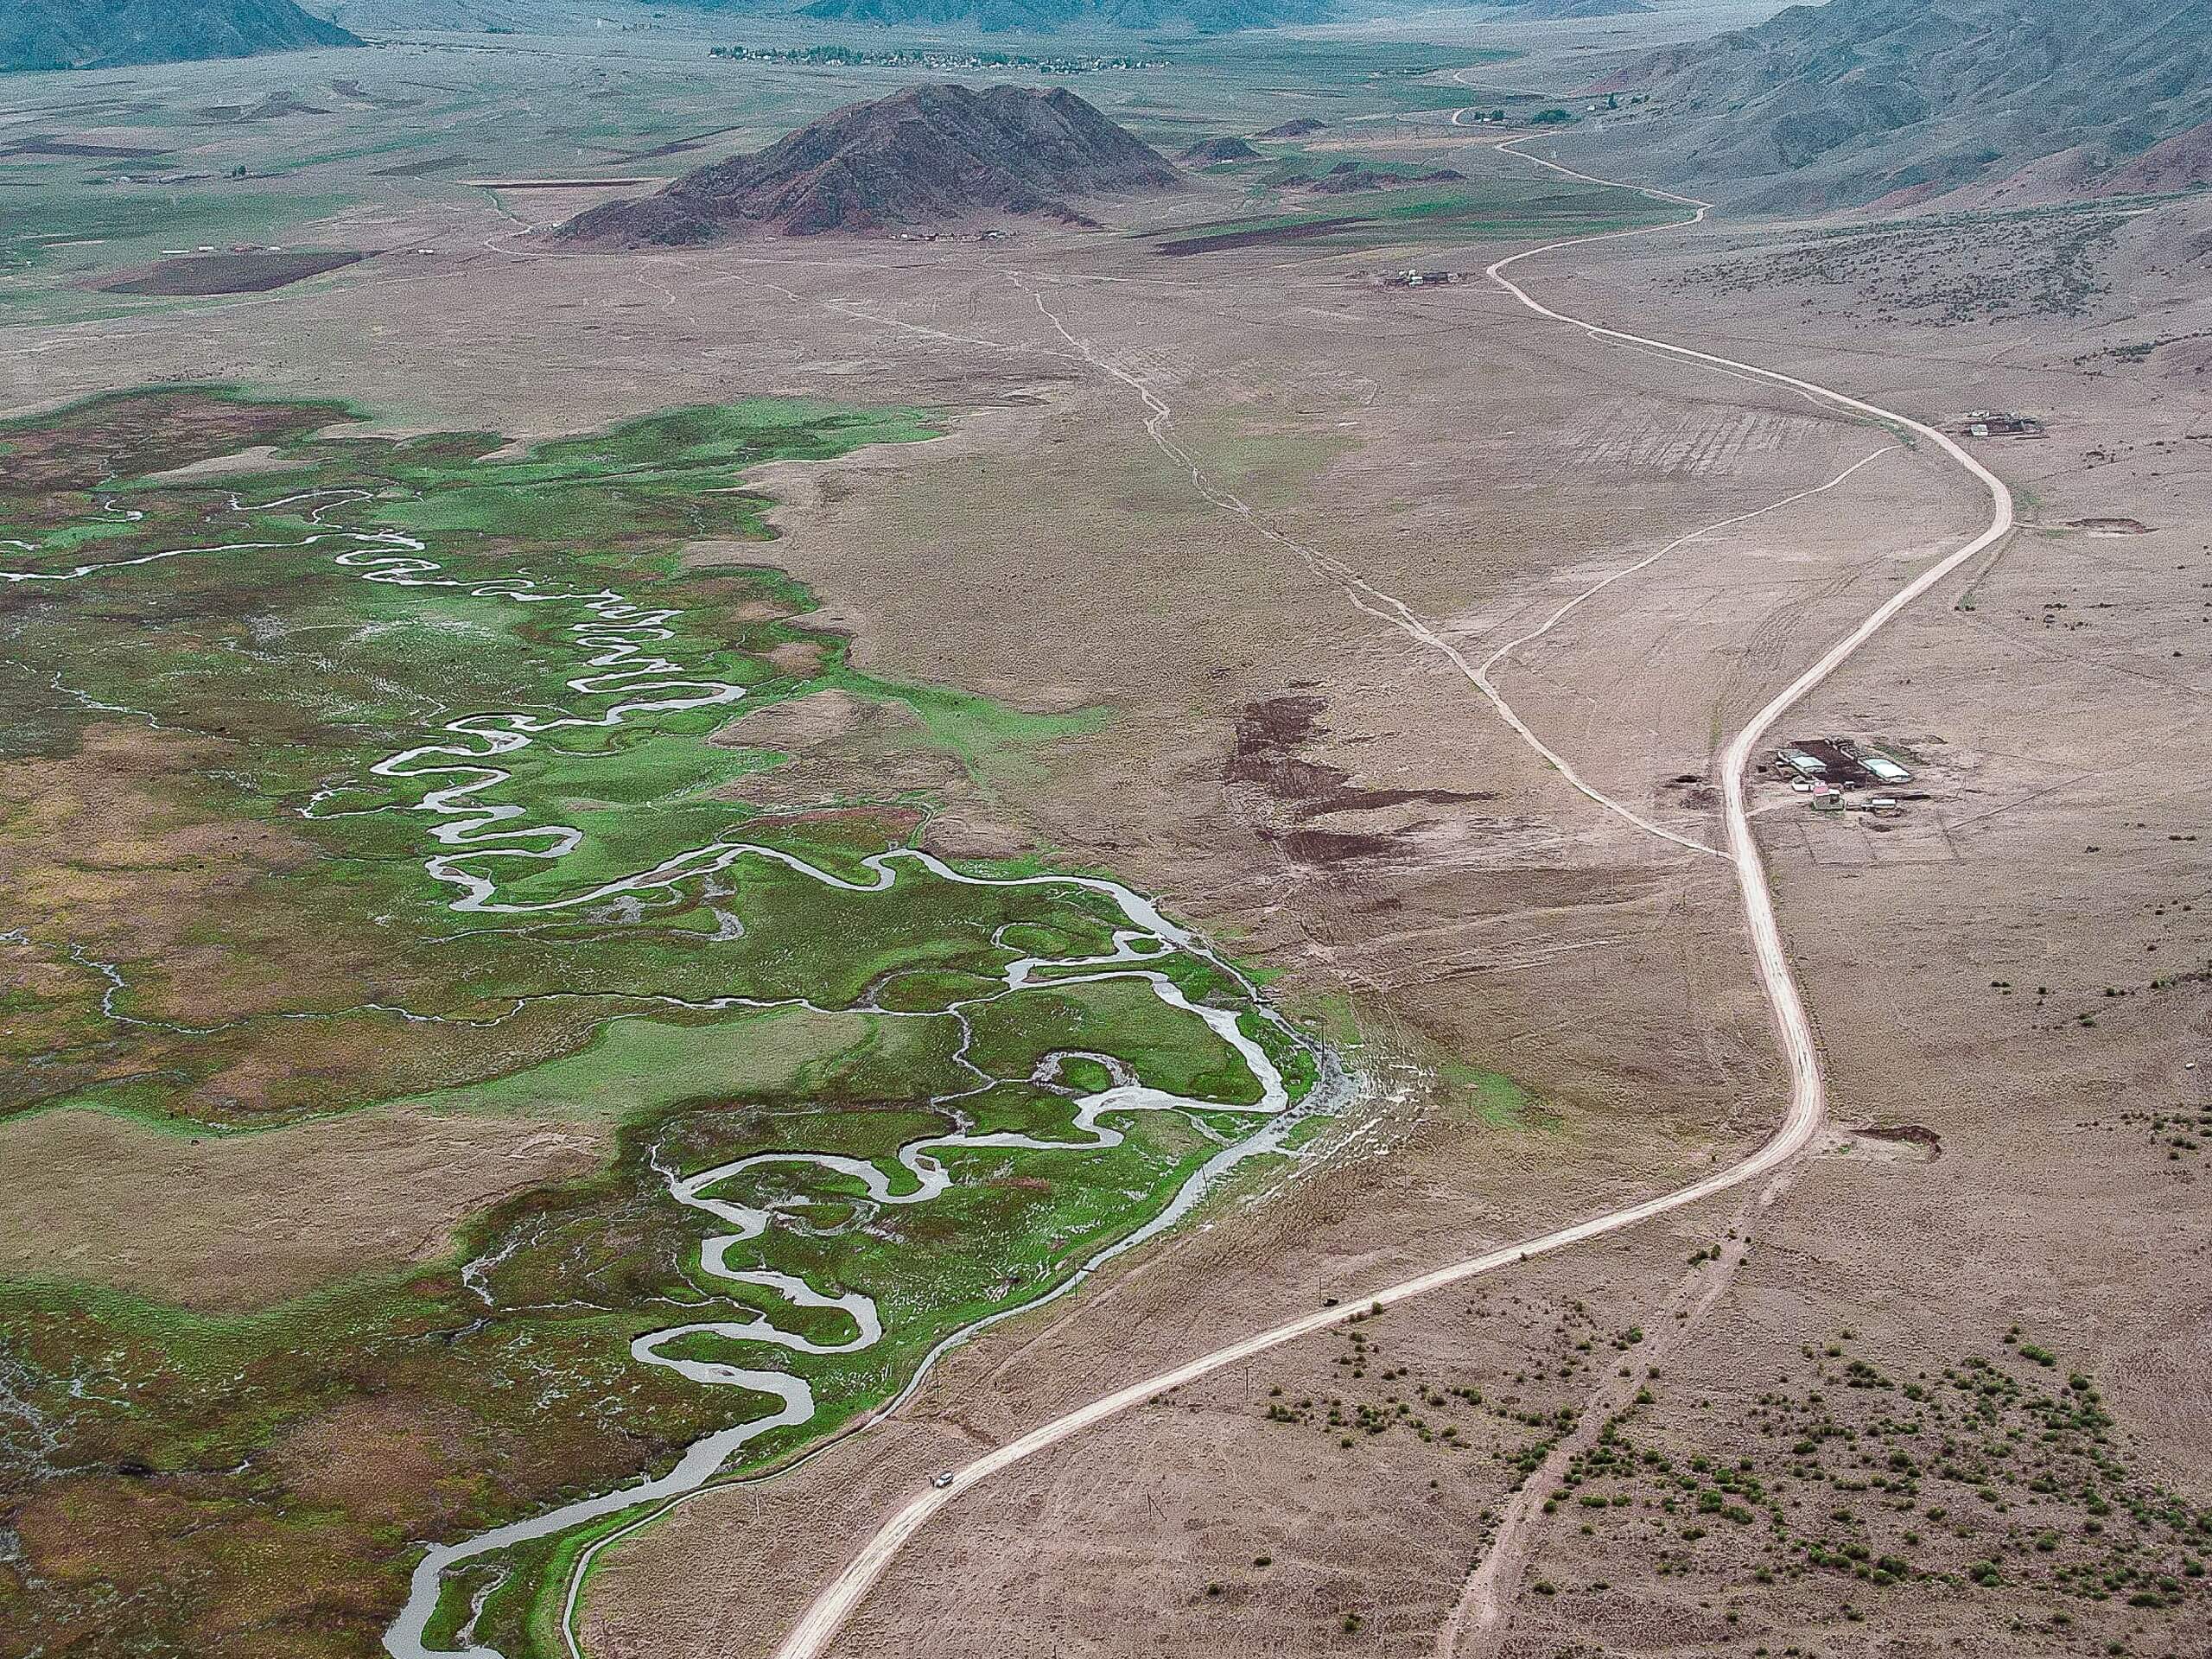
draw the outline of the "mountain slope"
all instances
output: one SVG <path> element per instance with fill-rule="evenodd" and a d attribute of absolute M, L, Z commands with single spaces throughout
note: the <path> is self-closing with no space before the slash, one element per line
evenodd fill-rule
<path fill-rule="evenodd" d="M 794 235 L 943 224 L 981 213 L 1053 213 L 1073 217 L 1069 198 L 1172 188 L 1178 175 L 1162 157 L 1065 88 L 1038 92 L 1004 85 L 976 92 L 958 86 L 925 84 L 875 102 L 844 106 L 758 152 L 688 174 L 652 196 L 607 204 L 573 220 L 558 233 L 566 239 L 627 245 L 686 245 L 713 241 L 748 228 Z"/>
<path fill-rule="evenodd" d="M 1832 0 L 1826 6 L 1797 6 L 1755 28 L 1650 55 L 1591 90 L 1649 94 L 1665 129 L 1640 136 L 1677 178 L 1749 183 L 1736 194 L 1743 205 L 1783 208 L 1843 205 L 1902 193 L 1923 197 L 1971 187 L 1994 187 L 2043 158 L 2080 150 L 2064 173 L 2090 178 L 2212 117 L 2212 4 L 2206 0 Z"/>
<path fill-rule="evenodd" d="M 0 0 L 0 71 L 110 67 L 243 56 L 309 48 L 360 45 L 358 37 L 303 10 L 290 0 Z"/>

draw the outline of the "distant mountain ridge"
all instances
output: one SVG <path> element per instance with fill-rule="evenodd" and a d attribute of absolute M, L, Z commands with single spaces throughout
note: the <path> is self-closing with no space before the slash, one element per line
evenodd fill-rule
<path fill-rule="evenodd" d="M 1077 219 L 1071 199 L 1173 188 L 1179 176 L 1165 159 L 1071 92 L 995 86 L 979 92 L 955 85 L 923 84 L 877 101 L 843 106 L 756 153 L 696 170 L 649 196 L 606 204 L 576 218 L 558 232 L 563 239 L 629 245 L 692 245 L 753 229 L 798 235 L 943 225 L 984 213 L 1047 213 Z"/>
<path fill-rule="evenodd" d="M 0 0 L 0 71 L 48 70 L 115 67 L 245 56 L 304 48 L 362 45 L 359 37 L 287 0 Z"/>
<path fill-rule="evenodd" d="M 2156 144 L 2212 120 L 2212 0 L 1830 0 L 1827 5 L 1795 7 L 1754 28 L 1655 54 L 1594 85 L 1592 92 L 1648 93 L 1680 136 L 1656 140 L 1654 153 L 1677 178 L 1767 181 L 1745 205 L 1780 208 L 1847 205 L 1901 194 L 1921 198 L 1975 187 L 1999 188 L 2023 169 L 2063 154 L 2067 165 L 2042 168 L 2039 176 L 2069 178 L 2077 194 Z"/>

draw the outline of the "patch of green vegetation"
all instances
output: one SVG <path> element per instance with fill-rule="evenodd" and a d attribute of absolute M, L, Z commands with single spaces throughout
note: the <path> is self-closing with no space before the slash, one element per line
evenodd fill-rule
<path fill-rule="evenodd" d="M 934 745 L 955 754 L 974 769 L 1006 753 L 1098 730 L 1110 719 L 1110 709 L 1094 708 L 1058 714 L 1036 714 L 1013 709 L 953 688 L 895 684 L 849 669 L 824 677 L 824 682 L 868 698 L 900 703 L 918 715 Z"/>
<path fill-rule="evenodd" d="M 1208 73 L 1233 86 L 1243 82 L 1280 93 L 1323 93 L 1333 99 L 1358 99 L 1364 108 L 1381 97 L 1406 107 L 1431 107 L 1428 99 L 1451 95 L 1455 105 L 1467 102 L 1465 92 L 1452 85 L 1427 83 L 1424 78 L 1449 74 L 1474 64 L 1508 63 L 1525 54 L 1511 48 L 1477 48 L 1413 41 L 1312 41 L 1241 34 L 1191 41 L 1158 42 L 1160 49 L 1171 54 L 1180 76 L 1192 78 Z"/>
<path fill-rule="evenodd" d="M 1291 1125 L 1281 1139 L 1281 1145 L 1285 1153 L 1294 1153 L 1303 1151 L 1330 1129 L 1334 1121 L 1330 1115 L 1314 1112 L 1301 1116 Z"/>
<path fill-rule="evenodd" d="M 995 994 L 1001 986 L 999 981 L 970 972 L 918 969 L 898 972 L 880 982 L 875 994 L 876 1006 L 893 1012 L 911 1013 L 941 1012 L 957 1003 Z"/>
<path fill-rule="evenodd" d="M 1185 442 L 1200 456 L 1208 474 L 1258 508 L 1278 508 L 1292 502 L 1334 462 L 1352 449 L 1356 441 L 1344 432 L 1282 431 L 1269 429 L 1276 417 L 1264 410 L 1248 408 L 1225 410 L 1211 418 L 1179 428 Z"/>
<path fill-rule="evenodd" d="M 974 765 L 1001 765 L 1097 721 L 1030 715 L 854 673 L 836 635 L 809 629 L 813 599 L 767 569 L 693 566 L 684 546 L 699 537 L 766 538 L 747 469 L 776 457 L 822 457 L 929 429 L 914 412 L 764 401 L 672 411 L 511 454 L 494 434 L 439 433 L 395 440 L 363 435 L 346 407 L 169 387 L 91 400 L 2 429 L 4 563 L 33 577 L 0 590 L 0 666 L 26 695 L 14 765 L 0 769 L 0 829 L 20 855 L 0 881 L 0 908 L 36 918 L 1 943 L 0 1111 L 63 1101 L 132 1113 L 178 1134 L 267 1128 L 370 1103 L 612 1125 L 612 1165 L 579 1180 L 523 1192 L 468 1220 L 451 1260 L 224 1318 L 50 1278 L 0 1282 L 0 1364 L 54 1442 L 67 1479 L 41 1478 L 30 1502 L 73 1507 L 0 1567 L 0 1612 L 37 1644 L 96 1614 L 120 1647 L 219 1648 L 279 1631 L 289 1652 L 358 1652 L 388 1619 L 420 1539 L 455 1538 L 666 1468 L 681 1447 L 758 1403 L 639 1361 L 637 1339 L 683 1321 L 766 1315 L 779 1329 L 842 1342 L 851 1319 L 715 1277 L 702 1253 L 722 1223 L 678 1199 L 671 1179 L 760 1157 L 714 1195 L 774 1217 L 733 1262 L 863 1294 L 885 1311 L 884 1336 L 865 1349 L 820 1356 L 702 1334 L 682 1351 L 806 1378 L 813 1421 L 761 1436 L 744 1467 L 779 1459 L 887 1398 L 949 1333 L 1044 1294 L 1160 1211 L 1215 1143 L 1173 1112 L 1116 1114 L 1110 1136 L 1077 1135 L 1068 1095 L 1107 1082 L 1109 1053 L 1139 1078 L 1192 1101 L 1249 1106 L 1259 1083 L 1230 1044 L 1134 974 L 1073 965 L 1014 990 L 1008 973 L 1024 955 L 1107 956 L 1128 926 L 1114 899 L 1054 875 L 1040 858 L 946 878 L 902 855 L 924 818 L 912 803 L 856 801 L 798 816 L 726 800 L 727 785 L 776 758 L 741 742 L 749 709 L 833 684 L 922 715 L 924 740 Z M 506 1560 L 474 1631 L 516 1658 L 558 1652 L 559 1578 L 591 1531 L 546 1541 Z M 1160 938 L 1146 964 L 1193 997 L 1236 1012 L 1287 1073 L 1310 1084 L 1313 1065 L 1225 970 Z M 95 1534 L 150 1541 L 121 1612 L 106 1583 L 47 1579 L 39 1537 Z M 265 445 L 289 464 L 279 475 L 233 479 L 196 464 Z M 919 1141 L 950 1179 L 939 1192 L 899 1162 Z M 483 1580 L 442 1602 L 435 1629 L 451 1634 Z M 803 677 L 779 669 L 776 648 L 798 639 L 817 665 Z M 819 1156 L 874 1163 L 890 1196 Z M 946 1145 L 994 1132 L 1065 1145 Z"/>
<path fill-rule="evenodd" d="M 1105 1065 L 1087 1056 L 1071 1055 L 1060 1059 L 1056 1076 L 1058 1082 L 1085 1095 L 1102 1092 L 1113 1085 L 1112 1075 Z"/>
<path fill-rule="evenodd" d="M 178 303 L 176 300 L 110 295 L 80 287 L 160 257 L 163 250 L 267 244 L 294 226 L 329 218 L 352 203 L 350 193 L 240 187 L 216 189 L 175 188 L 102 181 L 62 181 L 42 173 L 39 188 L 19 198 L 0 197 L 0 317 L 49 323 L 92 321 Z"/>
<path fill-rule="evenodd" d="M 1424 187 L 1385 192 L 1375 209 L 1384 220 L 1418 223 L 1424 234 L 1452 240 L 1477 241 L 1533 239 L 1587 235 L 1681 218 L 1679 212 L 1625 189 L 1571 185 L 1499 199 L 1490 188 L 1459 186 Z"/>
<path fill-rule="evenodd" d="M 113 1029 L 187 1086 L 168 1091 L 168 1112 L 228 1121 L 238 1110 L 194 1111 L 192 1081 L 215 1074 L 262 1020 L 373 1004 L 482 1021 L 507 998 L 652 993 L 703 1001 L 742 982 L 750 994 L 849 1005 L 873 980 L 906 967 L 995 973 L 1007 957 L 989 935 L 1007 920 L 1068 915 L 1071 899 L 1041 889 L 1001 895 L 911 876 L 888 893 L 844 893 L 752 857 L 714 878 L 721 895 L 648 894 L 652 926 L 607 930 L 601 916 L 558 910 L 527 931 L 448 911 L 454 891 L 422 880 L 428 779 L 376 776 L 378 759 L 434 734 L 438 708 L 542 711 L 581 704 L 583 721 L 499 758 L 507 776 L 477 798 L 578 832 L 564 858 L 457 863 L 503 882 L 501 901 L 554 906 L 722 838 L 759 817 L 715 795 L 763 758 L 701 740 L 789 683 L 765 659 L 810 602 L 763 571 L 687 571 L 677 551 L 702 530 L 759 534 L 760 499 L 730 484 L 753 461 L 918 434 L 913 418 L 767 403 L 671 413 L 489 463 L 496 438 L 446 434 L 397 442 L 312 435 L 347 410 L 191 391 L 98 400 L 12 430 L 21 486 L 0 506 L 24 565 L 40 570 L 206 546 L 211 513 L 250 551 L 193 552 L 67 583 L 11 585 L 9 607 L 37 625 L 18 632 L 10 665 L 29 689 L 45 753 L 121 717 L 218 746 L 219 763 L 148 778 L 140 810 L 156 822 L 247 823 L 299 868 L 247 873 L 222 910 L 177 921 L 209 948 L 260 931 L 254 954 L 201 952 L 191 988 L 168 982 L 174 950 L 117 927 L 114 1007 L 155 1024 Z M 622 694 L 624 661 L 597 695 L 571 687 L 592 613 L 513 595 L 632 590 L 671 616 L 671 637 L 653 645 L 687 682 L 743 687 L 747 702 L 603 719 Z M 448 1050 L 419 1077 L 364 1073 L 362 1090 L 268 1102 L 280 1116 L 515 1069 L 512 1046 L 483 1024 L 415 1032 L 408 1050 Z M 905 838 L 903 821 L 861 813 L 756 826 L 756 837 L 854 880 L 865 857 Z M 333 554 L 410 559 L 360 541 L 401 520 L 458 522 L 414 574 L 429 585 L 363 580 Z M 296 461 L 264 505 L 216 477 L 181 484 L 150 475 L 261 442 Z M 55 1098 L 95 1082 L 36 1029 L 23 1035 L 41 1065 L 26 1098 Z M 64 895 L 44 950 L 108 933 L 99 908 Z M 760 921 L 709 954 L 688 948 L 735 906 Z M 303 917 L 327 929 L 319 969 L 292 960 Z M 60 968 L 95 1006 L 110 993 L 101 974 L 65 955 Z M 480 512 L 488 476 L 529 510 Z M 972 729 L 992 723 L 979 699 L 946 699 Z M 148 893 L 192 885 L 180 870 L 150 873 Z M 454 929 L 480 967 L 456 982 Z M 1008 714 L 992 740 L 1011 748 L 1027 730 Z M 592 531 L 569 542 L 561 514 L 571 508 Z M 125 522 L 101 504 L 120 497 L 144 516 Z M 842 673 L 837 641 L 823 637 L 829 673 Z M 77 543 L 88 524 L 104 537 L 94 554 Z"/>
<path fill-rule="evenodd" d="M 1026 1078 L 1046 1055 L 1061 1048 L 1112 1052 L 1129 1064 L 1140 1082 L 1178 1095 L 1234 1105 L 1255 1104 L 1261 1087 L 1240 1055 L 1205 1024 L 1161 1001 L 1142 980 L 1117 978 L 1035 989 L 971 1011 L 971 1061 L 996 1077 Z"/>
<path fill-rule="evenodd" d="M 1319 1065 L 1313 1048 L 1274 1021 L 1250 1012 L 1238 1015 L 1239 1033 L 1256 1044 L 1282 1077 L 1287 1095 L 1293 1103 L 1303 1101 L 1319 1078 Z"/>
<path fill-rule="evenodd" d="M 1556 1128 L 1557 1118 L 1541 1109 L 1529 1093 L 1514 1079 L 1501 1073 L 1485 1071 L 1459 1062 L 1446 1059 L 1440 1066 L 1440 1077 L 1457 1097 L 1467 1103 L 1484 1122 L 1496 1128 L 1529 1127 Z"/>
<path fill-rule="evenodd" d="M 950 1064 L 951 1050 L 943 1033 L 929 1024 L 788 1007 L 736 1018 L 675 1020 L 644 1016 L 610 1021 L 581 1050 L 502 1077 L 416 1097 L 412 1103 L 435 1110 L 497 1113 L 536 1118 L 592 1117 L 627 1123 L 692 1098 L 744 1096 L 825 1070 L 849 1075 L 863 1065 L 881 1068 L 885 1079 L 938 1076 Z"/>

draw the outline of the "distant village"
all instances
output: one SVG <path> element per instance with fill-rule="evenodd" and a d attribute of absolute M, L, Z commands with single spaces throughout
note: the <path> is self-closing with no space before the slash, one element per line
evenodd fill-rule
<path fill-rule="evenodd" d="M 1047 75 L 1076 75 L 1118 70 L 1153 70 L 1167 67 L 1166 59 L 1122 55 L 1076 55 L 1035 57 L 996 52 L 931 48 L 915 48 L 868 50 L 835 45 L 774 48 L 734 45 L 712 48 L 710 55 L 725 60 L 827 67 L 861 66 L 920 68 L 933 72 L 1020 68 Z"/>

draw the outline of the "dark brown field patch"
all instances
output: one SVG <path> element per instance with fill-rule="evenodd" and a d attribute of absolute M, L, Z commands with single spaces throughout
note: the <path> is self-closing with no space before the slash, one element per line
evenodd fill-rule
<path fill-rule="evenodd" d="M 99 144 L 58 138 L 48 134 L 16 141 L 0 148 L 0 160 L 27 156 L 62 157 L 102 160 L 132 160 L 150 158 L 166 153 L 158 148 Z"/>
<path fill-rule="evenodd" d="M 376 169 L 372 176 L 390 178 L 416 178 L 433 176 L 441 173 L 457 170 L 471 165 L 473 158 L 459 154 L 432 157 Z"/>
<path fill-rule="evenodd" d="M 1341 768 L 1306 760 L 1298 751 L 1326 732 L 1318 721 L 1326 704 L 1312 696 L 1286 696 L 1249 703 L 1235 725 L 1235 747 L 1223 771 L 1225 781 L 1254 785 L 1278 801 L 1292 804 L 1296 818 L 1305 819 L 1337 812 L 1367 810 L 1419 803 L 1445 804 L 1488 798 L 1487 793 L 1408 788 L 1363 789 L 1348 786 L 1350 774 Z"/>
<path fill-rule="evenodd" d="M 1923 1125 L 1907 1124 L 1904 1125 L 1871 1127 L 1859 1132 L 1867 1138 L 1907 1147 L 1916 1151 L 1928 1161 L 1931 1162 L 1941 1157 L 1942 1150 L 1940 1138 L 1935 1130 Z"/>
<path fill-rule="evenodd" d="M 1343 768 L 1305 758 L 1302 748 L 1329 734 L 1319 720 L 1328 705 L 1311 696 L 1287 695 L 1247 703 L 1234 727 L 1234 747 L 1222 770 L 1224 782 L 1244 786 L 1256 796 L 1255 833 L 1300 865 L 1332 867 L 1388 858 L 1405 853 L 1405 825 L 1368 824 L 1345 829 L 1315 825 L 1314 820 L 1341 813 L 1363 813 L 1414 804 L 1454 804 L 1490 798 L 1489 793 L 1417 788 L 1362 788 L 1351 785 L 1351 774 Z"/>
<path fill-rule="evenodd" d="M 183 297 L 270 291 L 361 261 L 369 256 L 362 251 L 251 251 L 190 256 L 163 260 L 152 266 L 130 271 L 99 285 L 101 291 L 129 295 Z"/>
<path fill-rule="evenodd" d="M 536 178 L 482 178 L 462 181 L 468 188 L 505 191 L 586 189 L 607 188 L 635 188 L 664 183 L 660 178 L 635 175 L 617 177 Z"/>
<path fill-rule="evenodd" d="M 1333 232 L 1374 228 L 1377 221 L 1368 215 L 1344 215 L 1269 227 L 1218 232 L 1181 238 L 1160 244 L 1154 251 L 1170 257 L 1181 257 L 1242 248 L 1294 243 L 1316 238 Z"/>

